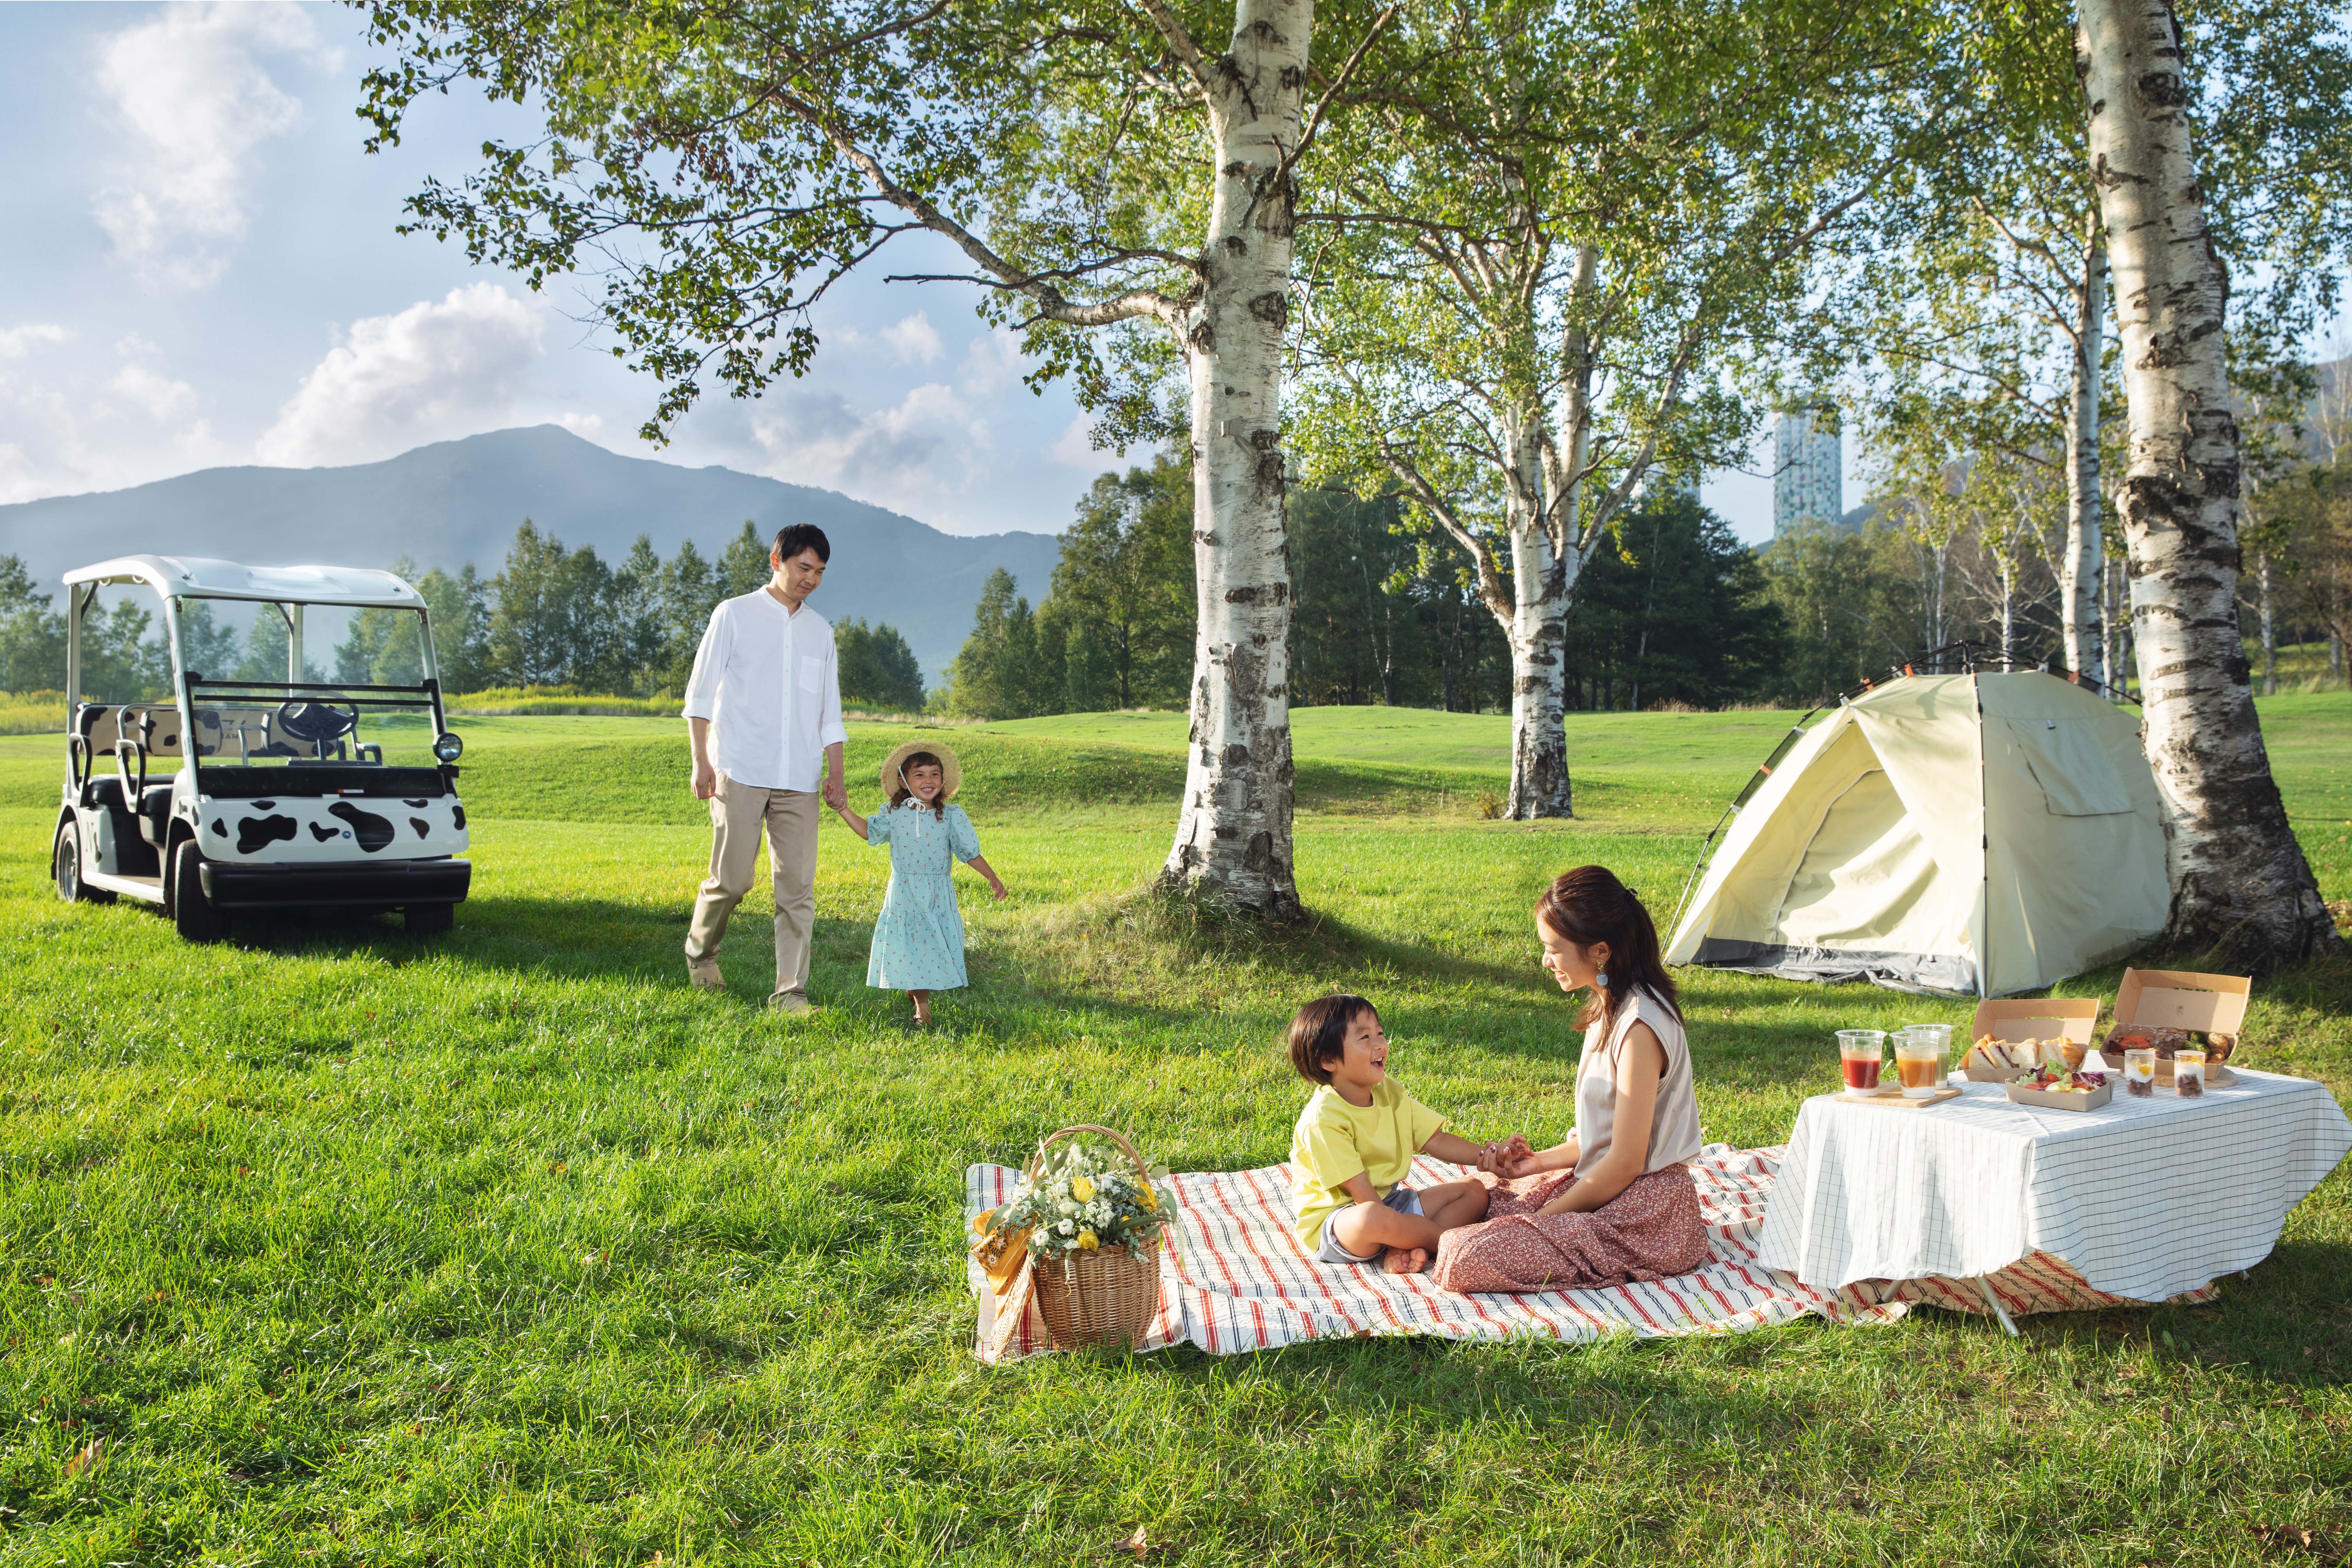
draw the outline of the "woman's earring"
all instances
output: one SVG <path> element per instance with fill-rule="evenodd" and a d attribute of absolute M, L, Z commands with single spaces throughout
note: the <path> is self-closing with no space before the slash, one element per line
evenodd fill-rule
<path fill-rule="evenodd" d="M 1607 988 L 1609 984 L 1607 973 L 1604 968 L 1596 973 L 1595 984 L 1598 988 Z"/>

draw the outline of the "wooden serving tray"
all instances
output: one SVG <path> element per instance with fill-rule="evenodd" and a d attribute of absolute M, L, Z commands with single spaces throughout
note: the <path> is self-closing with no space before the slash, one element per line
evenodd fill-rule
<path fill-rule="evenodd" d="M 1923 1109 L 1959 1096 L 1960 1091 L 1956 1086 L 1940 1086 L 1936 1094 L 1928 1098 L 1914 1099 L 1903 1095 L 1899 1089 L 1873 1098 L 1846 1100 L 1843 1094 L 1834 1097 L 1847 1103 L 1912 1110 Z"/>

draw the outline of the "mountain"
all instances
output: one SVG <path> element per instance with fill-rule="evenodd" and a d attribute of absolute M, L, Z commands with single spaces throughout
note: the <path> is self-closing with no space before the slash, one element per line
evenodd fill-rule
<path fill-rule="evenodd" d="M 20 555 L 37 584 L 54 591 L 66 569 L 136 552 L 218 557 L 255 565 L 304 563 L 378 566 L 401 557 L 454 571 L 470 561 L 487 575 L 497 573 L 516 527 L 527 517 L 572 547 L 588 545 L 616 564 L 640 532 L 667 558 L 687 539 L 712 556 L 750 520 L 764 535 L 789 522 L 812 521 L 825 530 L 834 550 L 825 583 L 811 604 L 832 622 L 856 616 L 898 626 L 934 681 L 941 676 L 968 633 L 983 580 L 1002 565 L 1034 601 L 1045 595 L 1059 550 L 1047 533 L 957 536 L 840 494 L 712 467 L 698 468 L 618 455 L 550 425 L 425 446 L 380 463 L 326 468 L 219 468 L 124 489 L 0 505 L 0 552 Z"/>

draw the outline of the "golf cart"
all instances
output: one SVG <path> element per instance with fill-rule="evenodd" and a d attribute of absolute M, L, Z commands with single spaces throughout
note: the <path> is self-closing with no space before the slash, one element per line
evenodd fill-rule
<path fill-rule="evenodd" d="M 462 742 L 447 731 L 424 598 L 391 572 L 315 566 L 251 568 L 218 561 L 135 554 L 68 573 L 68 692 L 82 691 L 84 624 L 104 586 L 143 587 L 161 598 L 173 695 L 165 700 L 75 700 L 69 714 L 66 774 L 51 861 L 58 896 L 69 901 L 110 901 L 119 895 L 163 906 L 189 941 L 219 940 L 235 913 L 278 909 L 400 909 L 411 934 L 444 932 L 470 885 L 466 816 L 455 788 Z M 306 682 L 304 617 L 310 605 L 412 614 L 420 681 L 415 686 Z M 244 679 L 186 668 L 182 633 L 183 606 L 195 600 L 243 602 L 283 621 L 289 644 L 286 679 Z M 387 764 L 383 744 L 430 742 L 430 763 Z"/>

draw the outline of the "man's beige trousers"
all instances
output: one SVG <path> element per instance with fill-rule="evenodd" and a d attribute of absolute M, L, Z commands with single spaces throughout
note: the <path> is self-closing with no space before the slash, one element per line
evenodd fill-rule
<path fill-rule="evenodd" d="M 691 963 L 716 958 L 732 913 L 751 886 L 763 824 L 769 844 L 775 907 L 776 993 L 804 995 L 809 969 L 820 807 L 818 794 L 744 785 L 721 773 L 709 805 L 714 834 L 709 876 L 701 882 L 684 952 Z"/>

